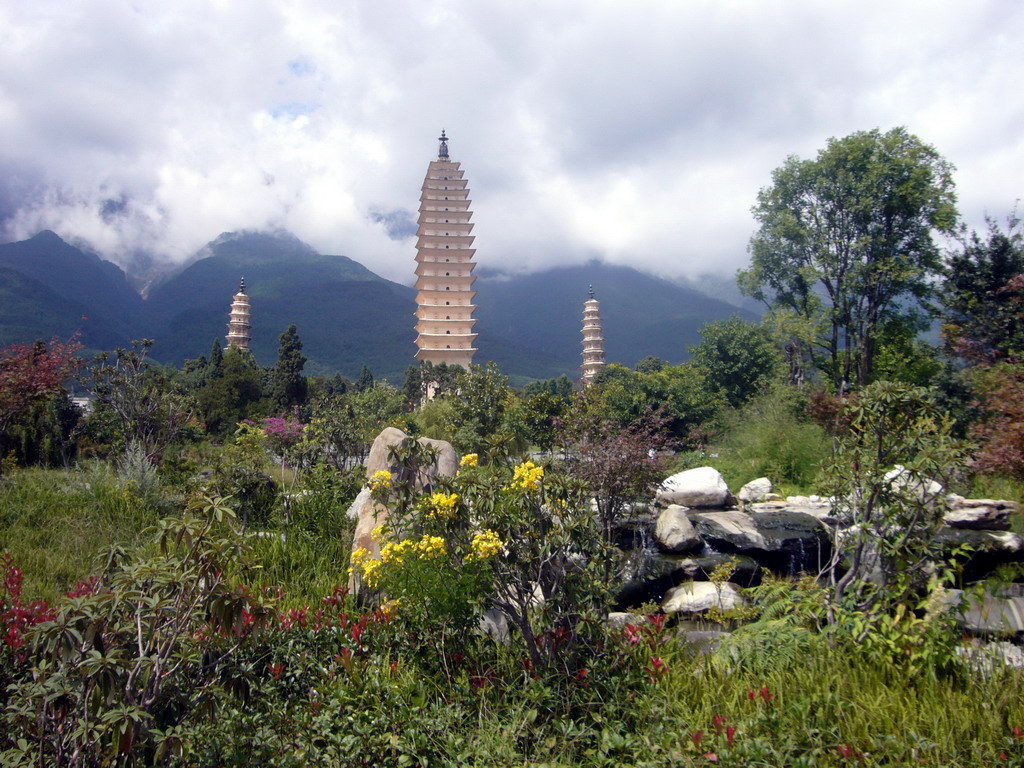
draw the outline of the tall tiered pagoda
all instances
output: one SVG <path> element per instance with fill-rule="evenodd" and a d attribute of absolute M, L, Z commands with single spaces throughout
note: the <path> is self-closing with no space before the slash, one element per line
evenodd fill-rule
<path fill-rule="evenodd" d="M 475 278 L 472 273 L 475 266 L 469 193 L 459 162 L 450 161 L 445 131 L 441 132 L 437 159 L 430 162 L 422 188 L 418 222 L 416 268 L 417 312 L 417 351 L 415 356 L 420 362 L 443 363 L 468 368 L 476 351 L 473 313 L 475 292 L 472 288 Z"/>
<path fill-rule="evenodd" d="M 589 299 L 585 302 L 584 307 L 582 330 L 582 372 L 581 379 L 584 386 L 589 385 L 605 365 L 605 345 L 599 303 L 595 297 L 593 286 L 589 287 Z"/>
<path fill-rule="evenodd" d="M 234 295 L 229 315 L 228 332 L 226 338 L 229 347 L 233 346 L 239 349 L 248 350 L 251 339 L 251 322 L 249 298 L 245 292 L 245 282 L 243 277 L 240 281 L 239 292 Z"/>

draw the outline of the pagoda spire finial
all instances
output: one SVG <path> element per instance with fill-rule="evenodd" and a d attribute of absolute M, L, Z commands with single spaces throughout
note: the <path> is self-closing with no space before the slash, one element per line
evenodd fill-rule
<path fill-rule="evenodd" d="M 595 298 L 595 293 L 592 285 L 590 285 L 589 288 L 588 292 L 590 300 Z"/>
<path fill-rule="evenodd" d="M 448 160 L 449 156 L 447 144 L 448 140 L 444 129 L 442 129 L 441 135 L 438 139 L 439 143 L 438 158 L 440 160 Z"/>
<path fill-rule="evenodd" d="M 244 276 L 240 278 L 239 293 L 244 294 L 245 292 L 245 283 Z"/>

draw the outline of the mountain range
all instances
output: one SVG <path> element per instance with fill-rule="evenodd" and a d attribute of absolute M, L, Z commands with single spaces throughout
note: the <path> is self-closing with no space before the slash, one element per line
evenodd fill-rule
<path fill-rule="evenodd" d="M 242 276 L 252 305 L 252 349 L 260 364 L 273 365 L 280 335 L 289 324 L 296 324 L 308 359 L 307 374 L 356 376 L 365 364 L 379 377 L 399 383 L 406 367 L 414 361 L 415 290 L 385 279 L 346 256 L 321 254 L 288 233 L 225 233 L 199 251 L 193 259 L 153 281 L 144 299 L 120 268 L 46 230 L 27 240 L 0 245 L 0 345 L 79 333 L 87 349 L 99 351 L 127 345 L 132 338 L 153 338 L 153 357 L 174 365 L 208 352 L 215 339 L 224 339 L 229 305 Z M 594 262 L 519 276 L 481 269 L 476 283 L 478 362 L 492 360 L 516 383 L 568 374 L 575 379 L 579 368 L 582 308 L 591 285 L 601 304 L 609 360 L 631 365 L 650 354 L 676 363 L 686 359 L 704 323 L 734 315 L 755 320 L 754 313 L 686 287 L 624 267 Z"/>

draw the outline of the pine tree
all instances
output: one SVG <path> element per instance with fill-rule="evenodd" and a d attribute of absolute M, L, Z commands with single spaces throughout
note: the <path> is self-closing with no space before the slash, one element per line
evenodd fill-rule
<path fill-rule="evenodd" d="M 223 373 L 223 351 L 219 339 L 214 339 L 207 366 L 207 374 L 209 379 L 219 378 Z"/>
<path fill-rule="evenodd" d="M 367 365 L 363 365 L 360 374 L 353 387 L 357 392 L 363 392 L 374 387 L 374 378 L 372 372 Z"/>
<path fill-rule="evenodd" d="M 277 362 L 271 374 L 270 400 L 273 407 L 282 411 L 288 410 L 298 405 L 304 404 L 307 398 L 308 386 L 306 378 L 301 374 L 307 358 L 301 353 L 302 345 L 295 324 L 289 326 L 280 338 Z"/>

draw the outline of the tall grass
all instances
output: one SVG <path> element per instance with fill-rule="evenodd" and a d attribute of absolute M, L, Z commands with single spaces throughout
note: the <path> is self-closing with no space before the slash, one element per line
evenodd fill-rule
<path fill-rule="evenodd" d="M 130 549 L 147 543 L 152 539 L 146 530 L 156 523 L 162 513 L 155 504 L 142 498 L 108 466 L 97 462 L 75 470 L 22 469 L 8 475 L 0 485 L 0 551 L 9 552 L 25 574 L 24 597 L 29 600 L 57 598 L 95 570 L 96 558 L 115 543 Z"/>
<path fill-rule="evenodd" d="M 723 475 L 731 488 L 737 488 L 758 477 L 767 476 L 781 493 L 813 493 L 820 462 L 830 453 L 831 447 L 821 427 L 810 421 L 804 412 L 804 404 L 799 394 L 787 388 L 780 387 L 752 401 L 724 417 L 722 433 L 710 452 L 718 455 L 709 460 Z"/>

